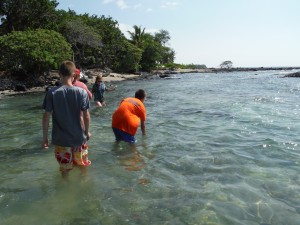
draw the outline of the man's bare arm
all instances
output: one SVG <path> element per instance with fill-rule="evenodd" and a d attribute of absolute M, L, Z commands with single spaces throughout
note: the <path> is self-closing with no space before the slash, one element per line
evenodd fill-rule
<path fill-rule="evenodd" d="M 145 135 L 146 135 L 146 132 L 145 121 L 141 121 L 141 126 L 142 134 Z"/>
<path fill-rule="evenodd" d="M 43 137 L 42 147 L 44 148 L 48 148 L 49 147 L 48 134 L 49 124 L 51 113 L 49 112 L 44 112 L 42 121 Z"/>
<path fill-rule="evenodd" d="M 87 135 L 87 140 L 89 140 L 91 135 L 89 131 L 90 119 L 90 115 L 88 110 L 84 110 L 83 113 L 83 119 L 85 131 L 86 137 Z"/>

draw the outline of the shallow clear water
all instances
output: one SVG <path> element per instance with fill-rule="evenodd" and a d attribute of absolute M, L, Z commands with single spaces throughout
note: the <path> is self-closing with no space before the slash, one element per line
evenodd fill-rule
<path fill-rule="evenodd" d="M 101 109 L 91 108 L 91 128 L 92 138 L 89 142 L 89 157 L 92 163 L 87 176 L 82 176 L 78 170 L 71 171 L 70 182 L 64 182 L 61 178 L 53 153 L 53 146 L 48 150 L 41 149 L 41 122 L 42 114 L 41 105 L 43 94 L 9 97 L 0 100 L 0 126 L 1 130 L 0 143 L 0 225 L 25 224 L 69 225 L 78 224 L 104 225 L 117 224 L 223 224 L 246 224 L 252 225 L 281 224 L 295 225 L 300 224 L 300 90 L 300 80 L 295 78 L 282 78 L 283 71 L 260 72 L 217 74 L 193 74 L 177 75 L 182 79 L 130 81 L 118 83 L 117 91 L 106 94 L 107 107 Z M 135 149 L 124 143 L 116 146 L 111 128 L 111 116 L 123 97 L 132 96 L 137 88 L 144 88 L 148 94 L 145 104 L 147 108 L 147 136 L 143 137 L 139 129 Z"/>

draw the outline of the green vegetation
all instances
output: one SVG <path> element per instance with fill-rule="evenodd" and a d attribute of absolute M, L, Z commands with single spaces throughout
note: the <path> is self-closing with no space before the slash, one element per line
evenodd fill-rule
<path fill-rule="evenodd" d="M 57 69 L 59 63 L 63 60 L 70 59 L 74 61 L 78 67 L 90 68 L 95 67 L 114 70 L 120 72 L 128 72 L 149 71 L 167 64 L 173 64 L 175 56 L 175 51 L 166 45 L 171 38 L 168 31 L 162 30 L 154 34 L 146 33 L 144 28 L 134 25 L 134 32 L 129 32 L 130 38 L 126 38 L 119 28 L 117 21 L 110 17 L 100 16 L 85 14 L 78 14 L 71 10 L 67 11 L 55 9 L 59 3 L 55 0 L 0 0 L 0 46 L 1 50 L 0 61 L 0 69 L 16 72 L 20 72 L 26 75 L 41 75 L 51 69 Z"/>
<path fill-rule="evenodd" d="M 169 32 L 165 30 L 161 30 L 153 35 L 149 33 L 145 33 L 145 28 L 142 28 L 135 25 L 134 27 L 134 32 L 128 32 L 130 35 L 130 42 L 138 48 L 141 49 L 142 54 L 138 69 L 149 72 L 154 69 L 164 64 L 169 63 L 173 63 L 175 56 L 175 51 L 167 46 L 166 45 L 170 38 Z"/>
<path fill-rule="evenodd" d="M 206 65 L 202 64 L 181 64 L 171 63 L 168 63 L 164 64 L 157 68 L 158 69 L 168 69 L 172 70 L 179 69 L 207 69 Z"/>
<path fill-rule="evenodd" d="M 48 71 L 52 68 L 57 68 L 62 60 L 69 59 L 71 58 L 71 45 L 67 42 L 63 36 L 55 31 L 40 29 L 38 29 L 33 31 L 29 30 L 25 31 L 14 31 L 6 35 L 0 36 L 1 61 L 1 68 L 9 68 L 13 72 L 21 72 L 26 75 L 41 75 L 43 72 Z"/>

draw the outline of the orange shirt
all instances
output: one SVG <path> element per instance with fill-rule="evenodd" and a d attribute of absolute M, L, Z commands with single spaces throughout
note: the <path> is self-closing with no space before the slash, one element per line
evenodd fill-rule
<path fill-rule="evenodd" d="M 118 108 L 114 113 L 112 117 L 112 127 L 115 128 L 119 129 L 130 134 L 134 136 L 136 133 L 141 120 L 144 121 L 146 120 L 146 110 L 144 105 L 139 99 L 135 98 L 127 98 L 121 101 L 119 108 Z"/>

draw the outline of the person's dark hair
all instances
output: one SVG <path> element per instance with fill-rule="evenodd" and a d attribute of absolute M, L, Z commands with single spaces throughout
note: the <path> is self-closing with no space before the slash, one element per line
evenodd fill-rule
<path fill-rule="evenodd" d="M 99 81 L 101 81 L 102 77 L 102 75 L 98 75 L 95 80 L 95 84 L 96 83 Z"/>
<path fill-rule="evenodd" d="M 76 68 L 74 63 L 71 61 L 65 61 L 60 65 L 59 72 L 60 74 L 65 77 L 69 77 L 73 76 L 74 73 Z"/>
<path fill-rule="evenodd" d="M 142 99 L 146 97 L 146 92 L 142 89 L 140 89 L 136 91 L 135 94 L 135 98 L 137 98 L 141 100 Z"/>

